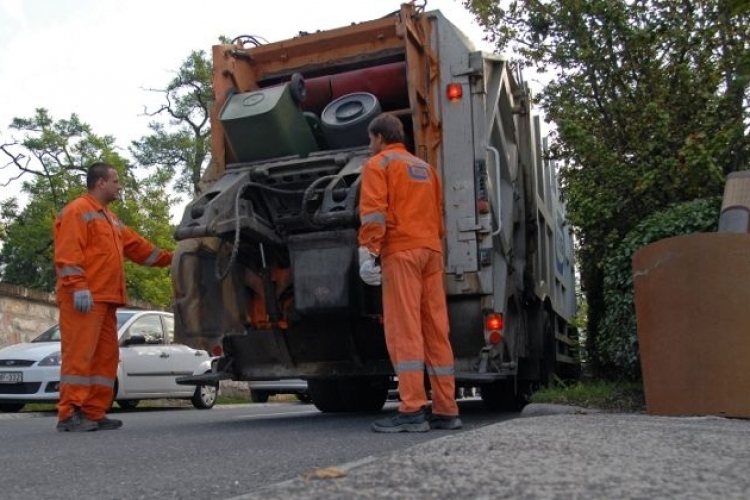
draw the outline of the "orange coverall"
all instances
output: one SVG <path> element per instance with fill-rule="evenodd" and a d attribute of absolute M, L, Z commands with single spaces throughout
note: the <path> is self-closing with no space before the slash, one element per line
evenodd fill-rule
<path fill-rule="evenodd" d="M 369 248 L 370 252 L 381 257 L 384 322 L 386 342 L 391 360 L 399 380 L 400 412 L 411 413 L 421 410 L 427 402 L 423 371 L 428 373 L 432 390 L 433 413 L 448 416 L 458 415 L 455 394 L 454 359 L 450 343 L 446 299 L 444 287 L 442 189 L 436 169 L 408 152 L 402 143 L 388 144 L 381 152 L 368 160 L 363 170 L 360 199 L 361 225 L 358 236 L 359 245 Z"/>
<path fill-rule="evenodd" d="M 127 304 L 124 263 L 124 258 L 146 266 L 166 267 L 171 263 L 172 253 L 158 248 L 124 225 L 117 216 L 90 194 L 85 194 L 67 205 L 58 216 L 54 225 L 54 259 L 57 275 L 56 295 L 60 311 L 61 361 L 60 398 L 57 406 L 59 421 L 70 417 L 77 406 L 86 418 L 95 421 L 102 419 L 111 404 L 119 357 L 116 311 L 118 307 Z M 87 289 L 91 292 L 95 304 L 89 313 L 81 313 L 73 307 L 73 292 Z"/>

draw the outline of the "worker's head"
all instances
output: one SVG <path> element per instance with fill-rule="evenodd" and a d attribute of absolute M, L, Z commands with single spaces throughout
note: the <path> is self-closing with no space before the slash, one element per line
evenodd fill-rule
<path fill-rule="evenodd" d="M 114 166 L 105 162 L 95 162 L 88 167 L 87 174 L 87 186 L 89 193 L 98 199 L 105 206 L 111 202 L 119 199 L 120 193 L 119 175 Z"/>
<path fill-rule="evenodd" d="M 370 148 L 374 155 L 378 153 L 387 145 L 394 143 L 404 143 L 405 139 L 403 125 L 399 119 L 392 115 L 387 113 L 382 113 L 372 120 L 368 126 L 368 131 L 370 139 Z"/>

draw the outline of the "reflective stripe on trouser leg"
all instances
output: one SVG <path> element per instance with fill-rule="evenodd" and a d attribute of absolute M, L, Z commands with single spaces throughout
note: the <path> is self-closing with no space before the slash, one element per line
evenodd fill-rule
<path fill-rule="evenodd" d="M 82 412 L 88 419 L 96 421 L 104 417 L 112 402 L 113 392 L 119 358 L 119 350 L 116 313 L 117 306 L 112 304 L 105 304 L 107 309 L 104 313 L 99 339 L 91 367 L 91 387 L 87 400 L 83 403 Z"/>
<path fill-rule="evenodd" d="M 386 342 L 391 360 L 399 378 L 399 396 L 401 400 L 398 411 L 408 413 L 418 411 L 427 404 L 423 369 L 406 369 L 398 370 L 399 366 L 412 367 L 424 364 L 424 349 L 420 313 L 420 305 L 423 287 L 420 260 L 414 250 L 406 250 L 387 255 L 382 258 L 383 315 Z"/>
<path fill-rule="evenodd" d="M 71 416 L 75 407 L 82 407 L 88 398 L 91 386 L 91 374 L 92 364 L 99 339 L 99 334 L 104 316 L 108 306 L 100 303 L 95 303 L 89 313 L 85 314 L 78 312 L 73 305 L 72 295 L 67 295 L 59 299 L 59 321 L 61 337 L 61 364 L 60 397 L 58 403 L 58 419 L 62 420 Z"/>
<path fill-rule="evenodd" d="M 424 291 L 421 302 L 422 320 L 422 329 L 424 340 L 425 363 L 430 382 L 432 397 L 432 410 L 434 414 L 449 415 L 458 415 L 458 407 L 455 400 L 455 387 L 454 358 L 449 339 L 449 327 L 445 292 L 444 287 L 443 256 L 438 252 L 426 250 L 427 254 L 423 274 Z"/>

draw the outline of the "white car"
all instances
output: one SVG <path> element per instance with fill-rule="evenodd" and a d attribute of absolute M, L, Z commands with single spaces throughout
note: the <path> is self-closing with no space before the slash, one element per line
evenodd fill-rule
<path fill-rule="evenodd" d="M 209 409 L 214 406 L 217 396 L 217 385 L 204 385 L 194 386 L 178 385 L 175 380 L 179 376 L 204 374 L 210 372 L 212 357 L 205 351 L 174 343 L 174 319 L 171 313 L 147 310 L 119 309 L 117 315 L 120 356 L 116 379 L 114 400 L 123 408 L 133 408 L 143 399 L 189 399 L 196 409 Z M 60 326 L 55 325 L 30 342 L 11 345 L 0 350 L 0 412 L 18 412 L 29 402 L 57 402 L 59 398 L 60 362 Z"/>

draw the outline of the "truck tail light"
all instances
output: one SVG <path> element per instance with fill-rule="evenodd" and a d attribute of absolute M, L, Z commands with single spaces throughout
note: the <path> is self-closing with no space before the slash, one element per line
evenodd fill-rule
<path fill-rule="evenodd" d="M 446 87 L 446 94 L 449 101 L 454 101 L 462 99 L 463 92 L 462 87 L 460 83 L 449 83 Z"/>
<path fill-rule="evenodd" d="M 499 344 L 502 340 L 502 330 L 504 325 L 502 313 L 491 313 L 486 315 L 485 320 L 485 329 L 487 342 L 494 345 Z"/>

